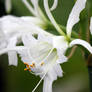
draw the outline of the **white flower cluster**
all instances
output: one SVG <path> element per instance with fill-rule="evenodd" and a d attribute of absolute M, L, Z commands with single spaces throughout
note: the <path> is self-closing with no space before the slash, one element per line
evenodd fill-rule
<path fill-rule="evenodd" d="M 79 18 L 81 11 L 85 8 L 86 2 L 86 0 L 76 0 L 76 2 L 69 16 L 66 28 L 66 33 L 64 33 L 57 23 L 53 17 L 51 13 L 51 11 L 55 9 L 58 3 L 58 0 L 54 0 L 54 2 L 51 8 L 49 8 L 48 1 L 49 0 L 43 0 L 46 13 L 49 19 L 49 20 L 47 19 L 46 18 L 39 7 L 38 0 L 30 0 L 33 6 L 33 7 L 29 4 L 27 0 L 23 0 L 23 2 L 26 6 L 31 12 L 34 16 L 27 17 L 29 16 L 23 17 L 16 17 L 11 15 L 5 16 L 0 18 L 0 55 L 7 53 L 8 53 L 9 61 L 9 65 L 17 65 L 17 55 L 18 53 L 21 57 L 22 62 L 23 61 L 26 66 L 25 71 L 27 70 L 31 73 L 38 75 L 42 78 L 32 92 L 34 92 L 42 80 L 44 80 L 43 92 L 52 92 L 52 85 L 53 81 L 57 79 L 57 77 L 61 77 L 63 76 L 63 72 L 60 65 L 61 64 L 67 61 L 68 59 L 65 55 L 67 49 L 77 44 L 84 46 L 91 54 L 92 52 L 92 48 L 90 44 L 80 39 L 76 39 L 72 40 L 71 35 L 72 29 L 75 24 L 79 22 L 80 19 Z M 57 36 L 47 32 L 44 29 L 45 24 L 50 20 L 53 25 L 60 34 L 60 36 Z M 6 2 L 8 2 L 8 5 L 5 6 L 9 8 L 8 11 L 10 10 L 10 3 L 7 1 L 11 1 L 10 0 L 6 0 Z M 92 20 L 91 18 L 90 29 L 91 35 L 92 33 Z M 22 46 L 18 46 L 19 43 L 23 43 L 23 45 Z M 37 37 L 35 37 L 35 35 L 36 33 Z"/>

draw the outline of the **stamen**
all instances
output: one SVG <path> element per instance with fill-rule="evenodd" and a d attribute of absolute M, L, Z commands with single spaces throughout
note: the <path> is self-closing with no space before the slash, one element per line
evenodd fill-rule
<path fill-rule="evenodd" d="M 28 71 L 26 70 L 31 71 L 30 66 L 29 67 L 28 63 L 23 63 L 26 65 L 26 69 L 25 67 L 24 71 Z"/>
<path fill-rule="evenodd" d="M 36 92 L 35 91 L 40 84 L 46 75 L 48 73 L 46 72 L 40 80 L 36 86 L 33 90 L 32 92 Z"/>
<path fill-rule="evenodd" d="M 31 72 L 31 71 L 30 67 L 28 71 Z"/>
<path fill-rule="evenodd" d="M 24 71 L 27 71 L 29 69 L 25 68 Z"/>
<path fill-rule="evenodd" d="M 33 62 L 30 66 L 33 68 L 34 66 L 35 68 L 35 63 Z"/>
<path fill-rule="evenodd" d="M 29 4 L 27 0 L 22 0 L 23 2 L 29 10 L 34 16 L 38 16 L 37 15 L 34 10 L 32 6 Z"/>
<path fill-rule="evenodd" d="M 54 0 L 54 2 L 51 8 L 50 9 L 52 12 L 55 8 L 56 10 L 56 8 L 58 4 L 58 0 Z"/>
<path fill-rule="evenodd" d="M 41 65 L 42 67 L 44 64 L 44 62 L 42 62 Z"/>
<path fill-rule="evenodd" d="M 49 10 L 48 0 L 44 0 L 44 7 L 47 15 L 50 20 L 56 29 L 61 35 L 65 36 L 65 34 L 62 29 L 61 29 L 56 21 L 51 13 L 50 8 Z"/>

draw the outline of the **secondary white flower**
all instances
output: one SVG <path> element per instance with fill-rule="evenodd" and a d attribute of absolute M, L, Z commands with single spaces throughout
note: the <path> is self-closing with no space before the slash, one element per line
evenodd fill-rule
<path fill-rule="evenodd" d="M 11 0 L 5 0 L 5 8 L 7 13 L 10 13 L 12 7 Z"/>
<path fill-rule="evenodd" d="M 37 25 L 41 25 L 39 24 L 43 22 L 39 21 L 41 20 L 34 17 L 17 17 L 8 15 L 8 16 L 1 17 L 0 20 L 0 49 L 3 49 L 9 47 L 7 48 L 11 47 L 9 48 L 16 46 L 16 44 L 22 42 L 21 39 L 23 34 L 29 34 L 27 33 L 35 34 L 42 33 L 48 35 L 53 35 L 49 33 L 44 31 L 44 30 L 37 26 Z M 9 54 L 9 64 L 12 65 L 17 65 L 17 55 L 14 53 L 17 53 L 13 51 L 11 54 L 11 52 L 7 54 Z"/>

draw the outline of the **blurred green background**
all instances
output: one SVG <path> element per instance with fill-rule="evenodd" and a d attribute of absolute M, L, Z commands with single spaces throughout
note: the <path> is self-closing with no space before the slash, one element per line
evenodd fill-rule
<path fill-rule="evenodd" d="M 65 63 L 61 65 L 62 68 L 64 72 L 64 76 L 62 78 L 58 78 L 53 84 L 53 92 L 91 92 L 91 83 L 90 85 L 91 77 L 91 66 L 88 67 L 87 63 L 88 58 L 89 54 L 85 49 L 81 49 L 81 47 L 77 47 L 74 53 L 70 59 Z M 2 55 L 4 56 L 0 56 L 0 71 L 1 87 L 2 91 L 0 91 L 1 92 L 31 92 L 32 90 L 36 85 L 40 79 L 39 76 L 37 76 L 30 74 L 27 70 L 25 73 L 24 69 L 25 67 L 24 65 L 20 59 L 19 57 L 19 62 L 17 67 L 13 66 L 8 66 L 8 59 L 7 55 Z M 78 33 L 80 34 L 80 38 L 86 40 L 92 43 L 92 42 L 91 42 L 92 38 L 87 36 L 87 32 L 89 31 L 89 20 L 92 14 L 92 0 L 88 0 L 87 2 L 86 9 L 82 12 L 80 17 L 81 19 L 81 20 L 78 24 L 77 23 L 73 29 Z M 58 7 L 52 13 L 58 23 L 65 26 L 66 25 L 69 14 L 76 0 L 59 0 Z M 22 0 L 12 0 L 12 9 L 11 14 L 17 16 L 31 16 L 31 14 L 21 1 Z M 0 3 L 0 14 L 1 16 L 6 15 L 4 7 L 4 0 L 1 0 Z M 42 92 L 43 81 L 39 86 L 35 92 Z M 38 0 L 40 1 L 40 5 L 43 10 L 43 0 Z M 52 5 L 53 0 L 49 0 L 50 5 Z M 69 49 L 66 54 L 67 56 L 71 49 L 70 49 Z M 90 72 L 88 74 L 88 69 L 89 67 Z M 83 50 L 85 50 L 85 53 L 83 53 Z"/>

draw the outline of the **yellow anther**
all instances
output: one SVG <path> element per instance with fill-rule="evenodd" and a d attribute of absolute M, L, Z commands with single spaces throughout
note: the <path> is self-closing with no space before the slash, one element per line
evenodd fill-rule
<path fill-rule="evenodd" d="M 25 68 L 24 71 L 27 71 L 29 69 Z"/>
<path fill-rule="evenodd" d="M 44 61 L 43 63 L 42 61 L 41 66 L 44 65 Z"/>
<path fill-rule="evenodd" d="M 35 63 L 32 63 L 34 67 L 35 67 Z"/>
<path fill-rule="evenodd" d="M 31 72 L 31 69 L 27 70 L 30 72 Z"/>
<path fill-rule="evenodd" d="M 35 67 L 35 63 L 33 63 L 29 66 L 34 67 Z"/>
<path fill-rule="evenodd" d="M 29 65 L 26 65 L 27 68 L 29 68 Z"/>
<path fill-rule="evenodd" d="M 31 71 L 30 66 L 29 67 L 28 63 L 23 63 L 26 65 L 26 69 L 25 67 L 24 71 L 28 71 L 26 70 Z"/>

